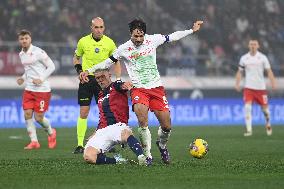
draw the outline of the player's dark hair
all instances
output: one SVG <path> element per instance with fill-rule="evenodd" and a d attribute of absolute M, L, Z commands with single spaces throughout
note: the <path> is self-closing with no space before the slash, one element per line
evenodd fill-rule
<path fill-rule="evenodd" d="M 30 35 L 29 36 L 31 37 L 32 36 L 30 31 L 29 31 L 25 29 L 21 30 L 18 34 L 18 36 Z"/>
<path fill-rule="evenodd" d="M 131 34 L 133 31 L 133 30 L 137 29 L 144 32 L 145 35 L 146 31 L 146 23 L 142 20 L 143 19 L 137 18 L 135 19 L 128 24 L 130 32 Z"/>

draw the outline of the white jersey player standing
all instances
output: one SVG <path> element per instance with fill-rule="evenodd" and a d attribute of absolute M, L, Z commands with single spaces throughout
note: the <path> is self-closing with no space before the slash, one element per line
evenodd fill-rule
<path fill-rule="evenodd" d="M 46 52 L 39 48 L 31 44 L 31 33 L 26 30 L 21 30 L 18 34 L 18 40 L 23 50 L 19 54 L 20 60 L 24 67 L 25 73 L 20 77 L 17 80 L 18 85 L 22 85 L 25 81 L 26 85 L 23 95 L 22 104 L 24 111 L 24 115 L 27 129 L 31 142 L 23 149 L 31 150 L 40 148 L 40 144 L 37 137 L 36 131 L 36 127 L 33 121 L 33 114 L 35 119 L 44 129 L 48 135 L 48 146 L 51 150 L 56 147 L 56 130 L 52 128 L 48 119 L 44 117 L 44 115 L 48 108 L 51 95 L 51 91 L 49 83 L 47 79 L 55 69 L 55 65 L 46 53 Z"/>
<path fill-rule="evenodd" d="M 266 122 L 266 131 L 268 136 L 272 135 L 272 130 L 270 122 L 270 113 L 268 104 L 268 100 L 265 82 L 264 75 L 264 71 L 266 71 L 271 84 L 272 89 L 275 90 L 276 88 L 276 84 L 273 72 L 267 57 L 262 53 L 258 51 L 259 47 L 259 40 L 251 39 L 248 44 L 249 52 L 242 56 L 239 63 L 239 68 L 236 74 L 236 82 L 235 87 L 237 91 L 241 91 L 240 83 L 242 79 L 242 72 L 245 71 L 245 80 L 243 96 L 245 104 L 245 115 L 246 131 L 243 136 L 252 136 L 252 103 L 255 102 L 261 106 Z"/>
<path fill-rule="evenodd" d="M 167 164 L 170 163 L 170 156 L 166 145 L 171 133 L 171 123 L 169 107 L 164 88 L 162 84 L 156 61 L 156 49 L 164 43 L 176 41 L 199 30 L 203 21 L 196 21 L 191 29 L 182 31 L 177 31 L 168 35 L 163 35 L 159 34 L 149 35 L 146 34 L 146 23 L 140 19 L 136 19 L 129 23 L 129 28 L 131 37 L 130 40 L 119 46 L 117 50 L 108 59 L 101 63 L 94 66 L 86 71 L 81 73 L 80 75 L 84 80 L 87 79 L 88 74 L 100 68 L 108 67 L 122 59 L 126 66 L 129 75 L 132 81 L 134 88 L 131 89 L 131 97 L 133 108 L 139 123 L 139 127 L 138 129 L 140 140 L 144 149 L 144 153 L 147 157 L 148 163 L 152 161 L 151 148 L 151 134 L 148 125 L 148 110 L 153 111 L 160 124 L 158 131 L 158 138 L 156 142 L 157 145 L 161 154 L 162 161 Z"/>

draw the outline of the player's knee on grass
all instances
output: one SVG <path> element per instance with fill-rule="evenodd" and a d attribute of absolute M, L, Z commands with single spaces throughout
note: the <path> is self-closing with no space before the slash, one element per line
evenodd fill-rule
<path fill-rule="evenodd" d="M 121 141 L 122 143 L 126 143 L 129 136 L 133 135 L 132 131 L 129 129 L 124 129 L 123 131 L 122 129 L 121 136 Z"/>
<path fill-rule="evenodd" d="M 99 155 L 99 151 L 96 149 L 92 147 L 87 147 L 84 151 L 84 156 L 83 154 L 84 159 L 87 163 L 94 164 L 96 164 L 98 153 Z"/>

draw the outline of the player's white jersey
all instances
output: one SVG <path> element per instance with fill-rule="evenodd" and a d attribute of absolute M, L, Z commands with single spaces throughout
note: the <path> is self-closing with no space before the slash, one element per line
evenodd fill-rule
<path fill-rule="evenodd" d="M 264 71 L 271 68 L 267 56 L 260 52 L 258 52 L 253 56 L 249 53 L 246 54 L 242 56 L 239 63 L 239 67 L 241 70 L 245 70 L 245 88 L 248 88 L 258 90 L 264 90 L 266 89 L 264 75 Z"/>
<path fill-rule="evenodd" d="M 142 88 L 149 89 L 158 87 L 162 85 L 160 75 L 157 68 L 156 59 L 156 48 L 163 43 L 168 42 L 176 41 L 194 32 L 191 28 L 190 30 L 178 31 L 168 35 L 163 35 L 159 34 L 149 35 L 145 34 L 143 44 L 136 47 L 131 40 L 130 40 L 123 44 L 118 47 L 110 58 L 107 59 L 103 62 L 98 64 L 87 70 L 89 73 L 93 72 L 98 69 L 104 69 L 109 67 L 113 62 L 117 62 L 118 59 L 122 59 L 126 66 L 129 75 L 135 88 Z"/>
<path fill-rule="evenodd" d="M 26 84 L 25 90 L 37 92 L 51 92 L 50 85 L 47 79 L 55 69 L 54 63 L 52 61 L 46 53 L 46 52 L 41 49 L 38 47 L 31 45 L 28 50 L 29 51 L 25 52 L 22 50 L 19 54 L 20 59 L 22 64 L 23 64 L 25 72 L 22 78 L 25 80 Z M 33 79 L 40 79 L 42 82 L 42 84 L 38 85 L 33 84 Z"/>
<path fill-rule="evenodd" d="M 158 70 L 156 62 L 156 49 L 159 45 L 163 44 L 166 40 L 166 36 L 160 34 L 148 35 L 146 33 L 143 44 L 138 47 L 135 46 L 131 40 L 130 40 L 118 47 L 118 49 L 114 52 L 113 57 L 117 59 L 121 58 L 124 62 L 126 66 L 129 75 L 132 81 L 133 85 L 137 88 L 144 88 L 148 89 L 157 87 L 162 86 L 162 82 Z"/>

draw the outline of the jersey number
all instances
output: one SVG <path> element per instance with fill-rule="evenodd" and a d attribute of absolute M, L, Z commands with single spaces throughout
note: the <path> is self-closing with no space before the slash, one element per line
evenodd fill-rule
<path fill-rule="evenodd" d="M 39 105 L 40 103 L 40 111 L 44 111 L 45 101 L 43 100 L 41 101 L 40 101 Z"/>

